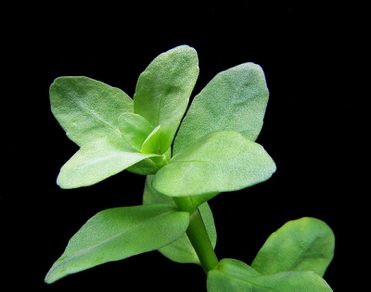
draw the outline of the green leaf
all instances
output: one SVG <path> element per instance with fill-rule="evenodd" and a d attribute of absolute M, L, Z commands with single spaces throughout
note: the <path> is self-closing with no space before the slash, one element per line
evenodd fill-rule
<path fill-rule="evenodd" d="M 323 276 L 334 255 L 334 248 L 335 240 L 334 235 L 330 227 L 322 221 L 314 218 L 305 217 L 300 219 L 288 222 L 270 236 L 260 250 L 253 262 L 252 267 L 262 274 L 270 274 L 287 271 L 313 271 L 322 276 Z"/>
<path fill-rule="evenodd" d="M 162 254 L 171 260 L 176 262 L 183 263 L 191 263 L 200 264 L 199 259 L 187 235 L 185 233 L 181 238 L 165 247 L 158 249 Z M 143 195 L 143 205 L 152 204 L 161 204 L 172 207 L 176 208 L 177 207 L 172 198 L 158 193 L 151 186 L 153 176 L 148 176 L 146 180 L 145 187 Z M 208 204 L 206 202 L 199 206 L 199 210 L 207 231 L 209 237 L 212 244 L 213 248 L 215 248 L 217 235 L 212 212 Z"/>
<path fill-rule="evenodd" d="M 155 175 L 150 175 L 146 177 L 145 185 L 143 193 L 143 204 L 146 205 L 157 204 L 161 204 L 175 208 L 177 208 L 177 206 L 174 201 L 171 197 L 163 195 L 155 191 L 152 187 L 152 183 L 154 176 Z"/>
<path fill-rule="evenodd" d="M 194 99 L 182 123 L 174 142 L 174 155 L 178 153 L 205 135 L 217 131 L 233 130 L 238 132 L 251 141 L 255 141 L 261 130 L 269 93 L 267 88 L 263 70 L 257 65 L 253 63 L 245 63 L 238 66 L 231 68 L 216 75 L 198 95 Z"/>
<path fill-rule="evenodd" d="M 104 137 L 115 138 L 122 136 L 116 124 L 118 117 L 125 112 L 133 112 L 133 100 L 121 90 L 110 86 L 101 82 L 85 77 L 61 77 L 56 79 L 50 88 L 50 97 L 51 109 L 54 115 L 67 134 L 70 139 L 80 146 L 93 140 Z"/>
<path fill-rule="evenodd" d="M 83 145 L 78 152 L 73 155 L 70 160 L 65 163 L 61 169 L 57 179 L 57 184 L 62 188 L 68 189 L 92 185 L 120 172 L 132 165 L 144 159 L 151 157 L 157 157 L 160 155 L 152 154 L 145 154 L 137 152 L 123 141 L 122 139 L 111 139 L 103 138 L 101 139 L 97 139 Z"/>
<path fill-rule="evenodd" d="M 284 272 L 271 275 L 266 275 L 258 277 L 251 279 L 251 283 L 255 286 L 265 287 L 263 291 L 266 289 L 270 291 L 278 291 L 283 292 L 290 291 L 313 292 L 326 292 L 333 291 L 323 278 L 314 272 L 310 271 L 306 271 L 304 272 Z"/>
<path fill-rule="evenodd" d="M 283 292 L 290 291 L 317 292 L 322 292 L 333 291 L 324 280 L 320 276 L 313 272 L 286 272 L 269 275 L 261 275 L 253 269 L 241 261 L 230 259 L 222 259 L 216 269 L 215 269 L 208 273 L 207 284 L 207 292 L 247 292 L 252 291 L 256 292 L 273 291 L 279 291 Z"/>
<path fill-rule="evenodd" d="M 161 127 L 162 126 L 157 126 L 147 137 L 143 143 L 141 147 L 141 152 L 144 153 L 160 153 L 159 144 L 158 146 L 159 138 L 159 131 Z"/>
<path fill-rule="evenodd" d="M 130 145 L 140 153 L 142 146 L 144 142 L 150 134 L 154 129 L 148 121 L 143 117 L 137 114 L 131 113 L 124 113 L 119 117 L 118 122 L 118 126 L 121 132 L 122 138 Z"/>
<path fill-rule="evenodd" d="M 63 254 L 52 266 L 45 279 L 46 283 L 51 283 L 67 275 L 74 273 L 111 261 L 115 261 L 127 258 L 142 253 L 158 249 L 176 240 L 183 235 L 187 228 L 189 223 L 189 213 L 185 212 L 180 212 L 173 208 L 161 205 L 151 205 L 149 206 L 142 206 L 108 209 L 100 212 L 90 219 L 70 240 Z"/>
<path fill-rule="evenodd" d="M 154 128 L 160 125 L 161 127 L 159 131 L 160 147 L 161 153 L 165 153 L 172 143 L 174 136 L 187 107 L 190 96 L 198 76 L 198 60 L 197 53 L 194 49 L 187 46 L 180 46 L 163 53 L 156 57 L 141 75 L 138 80 L 134 97 L 134 112 L 146 118 Z"/>
<path fill-rule="evenodd" d="M 219 263 L 216 269 L 209 271 L 207 275 L 207 292 L 223 292 L 234 291 L 238 292 L 259 291 L 266 291 L 264 290 L 258 290 L 262 288 L 261 286 L 255 287 L 249 280 L 255 276 L 259 276 L 260 274 L 246 264 L 240 261 L 232 259 L 222 259 Z"/>
<path fill-rule="evenodd" d="M 247 139 L 237 132 L 231 131 L 224 131 L 208 134 L 173 157 L 168 165 L 159 170 L 153 179 L 152 186 L 156 191 L 169 196 L 176 197 L 204 195 L 209 199 L 212 192 L 215 195 L 220 192 L 225 192 L 238 190 L 265 181 L 272 175 L 276 168 L 274 162 L 266 152 L 262 146 Z"/>
<path fill-rule="evenodd" d="M 163 155 L 145 159 L 141 161 L 126 169 L 127 171 L 142 175 L 153 175 L 157 173 L 159 169 L 165 165 L 170 160 L 171 156 L 171 148 L 169 148 L 167 152 L 166 151 Z"/>

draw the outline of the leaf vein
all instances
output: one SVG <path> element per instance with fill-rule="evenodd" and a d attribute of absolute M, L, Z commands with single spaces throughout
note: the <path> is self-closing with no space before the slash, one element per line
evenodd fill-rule
<path fill-rule="evenodd" d="M 113 132 L 121 138 L 121 132 L 113 126 L 108 122 L 106 121 L 98 114 L 83 102 L 79 99 L 75 99 L 73 100 L 77 102 L 77 106 L 81 108 L 84 112 L 85 111 L 95 119 Z"/>

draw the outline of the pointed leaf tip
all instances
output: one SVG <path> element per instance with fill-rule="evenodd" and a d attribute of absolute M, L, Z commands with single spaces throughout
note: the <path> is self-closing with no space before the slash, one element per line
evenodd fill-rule
<path fill-rule="evenodd" d="M 52 283 L 63 277 L 107 262 L 121 260 L 142 253 L 158 249 L 164 247 L 180 238 L 185 232 L 189 223 L 189 213 L 185 212 L 180 212 L 174 208 L 172 208 L 162 205 L 149 205 L 147 206 L 142 206 L 115 208 L 105 210 L 100 212 L 91 218 L 71 239 L 62 255 L 52 266 L 45 279 L 45 283 Z"/>

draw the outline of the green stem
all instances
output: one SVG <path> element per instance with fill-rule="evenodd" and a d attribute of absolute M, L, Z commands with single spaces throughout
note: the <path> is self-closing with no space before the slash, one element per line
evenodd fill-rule
<path fill-rule="evenodd" d="M 213 248 L 202 218 L 197 207 L 191 214 L 190 219 L 190 223 L 186 232 L 190 241 L 196 252 L 200 261 L 201 265 L 206 273 L 211 270 L 215 268 L 219 262 Z M 178 198 L 174 200 L 180 209 L 189 212 L 190 210 L 189 198 Z"/>

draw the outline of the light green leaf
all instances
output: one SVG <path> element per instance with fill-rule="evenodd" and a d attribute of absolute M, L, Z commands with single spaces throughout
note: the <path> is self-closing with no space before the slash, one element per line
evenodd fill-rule
<path fill-rule="evenodd" d="M 177 208 L 177 206 L 172 198 L 168 196 L 163 195 L 155 191 L 152 187 L 152 183 L 154 176 L 155 175 L 148 175 L 146 178 L 145 185 L 143 193 L 143 205 L 160 204 L 161 204 L 175 208 Z"/>
<path fill-rule="evenodd" d="M 169 161 L 170 161 L 171 155 L 171 149 L 170 147 L 166 153 L 158 157 L 154 157 L 145 159 L 141 161 L 126 169 L 126 170 L 137 174 L 144 175 L 153 175 L 157 173 L 159 169 Z"/>
<path fill-rule="evenodd" d="M 144 142 L 148 136 L 154 129 L 148 121 L 140 115 L 132 113 L 123 113 L 119 118 L 117 122 L 120 130 L 122 138 L 130 145 L 140 153 L 142 146 Z"/>
<path fill-rule="evenodd" d="M 160 153 L 159 144 L 158 145 L 159 139 L 159 131 L 161 127 L 160 125 L 159 125 L 149 134 L 143 143 L 141 147 L 141 152 L 144 153 Z"/>
<path fill-rule="evenodd" d="M 253 285 L 249 280 L 254 277 L 261 275 L 246 264 L 240 261 L 232 259 L 222 259 L 219 263 L 216 269 L 209 271 L 207 275 L 207 292 L 234 292 L 267 291 L 265 290 L 258 290 L 263 287 Z"/>
<path fill-rule="evenodd" d="M 188 236 L 185 233 L 181 238 L 167 246 L 160 249 L 159 250 L 162 254 L 171 260 L 176 262 L 183 263 L 191 263 L 200 264 L 199 259 L 192 245 L 189 240 Z M 172 207 L 176 208 L 177 207 L 172 198 L 158 193 L 151 187 L 151 183 L 153 179 L 153 176 L 148 176 L 146 180 L 145 187 L 143 195 L 143 204 L 161 204 Z M 212 244 L 213 248 L 215 248 L 217 235 L 212 212 L 208 204 L 206 202 L 199 206 L 199 210 L 207 231 L 209 237 Z"/>
<path fill-rule="evenodd" d="M 177 47 L 159 55 L 151 63 L 141 75 L 138 80 L 134 97 L 134 112 L 141 115 L 149 121 L 153 127 L 162 126 L 159 131 L 160 147 L 161 153 L 165 153 L 172 143 L 174 136 L 187 107 L 190 96 L 198 76 L 198 61 L 197 52 L 192 48 L 184 45 Z"/>
<path fill-rule="evenodd" d="M 57 179 L 57 184 L 62 188 L 75 188 L 92 185 L 120 172 L 132 165 L 144 159 L 151 157 L 157 157 L 160 155 L 150 154 L 144 154 L 136 151 L 128 145 L 121 139 L 111 139 L 103 138 L 101 139 L 97 139 L 83 145 L 78 152 L 73 155 L 70 160 L 65 163 L 61 169 Z"/>
<path fill-rule="evenodd" d="M 334 255 L 334 246 L 335 240 L 334 235 L 330 227 L 322 221 L 314 218 L 305 217 L 297 220 L 289 221 L 269 237 L 257 255 L 252 264 L 252 267 L 262 274 L 270 274 L 287 271 L 313 271 L 322 276 L 323 276 Z"/>
<path fill-rule="evenodd" d="M 61 77 L 56 79 L 50 88 L 50 97 L 51 109 L 54 115 L 67 134 L 70 139 L 80 146 L 93 140 L 104 137 L 115 138 L 122 136 L 116 124 L 118 117 L 125 112 L 133 112 L 133 100 L 121 90 L 110 86 L 104 83 L 85 77 Z"/>
<path fill-rule="evenodd" d="M 283 272 L 271 275 L 266 275 L 250 279 L 251 283 L 256 287 L 258 286 L 265 287 L 264 291 L 275 291 L 284 292 L 289 291 L 312 292 L 326 292 L 333 291 L 323 278 L 314 272 L 310 271 L 304 271 L 302 272 Z"/>
<path fill-rule="evenodd" d="M 264 73 L 260 66 L 253 63 L 245 63 L 217 74 L 194 99 L 182 123 L 174 142 L 174 155 L 178 153 L 205 135 L 217 131 L 233 130 L 238 132 L 251 141 L 255 141 L 261 130 L 269 93 L 266 84 Z"/>
<path fill-rule="evenodd" d="M 313 272 L 286 272 L 269 275 L 261 275 L 253 269 L 244 263 L 237 260 L 229 259 L 222 259 L 216 269 L 215 269 L 208 273 L 207 284 L 207 292 L 255 292 L 276 291 L 283 292 L 292 291 L 315 292 L 327 292 L 332 290 L 324 280 L 320 276 Z"/>
<path fill-rule="evenodd" d="M 142 253 L 158 249 L 178 239 L 187 229 L 189 222 L 189 213 L 185 212 L 180 212 L 173 208 L 161 205 L 151 205 L 149 206 L 142 206 L 108 209 L 100 212 L 90 219 L 70 240 L 63 254 L 52 266 L 45 279 L 46 283 L 51 283 L 65 276 L 111 261 L 115 261 L 127 258 Z"/>
<path fill-rule="evenodd" d="M 248 187 L 266 180 L 273 174 L 276 168 L 273 161 L 262 146 L 247 139 L 237 132 L 231 131 L 225 131 L 221 132 L 215 132 L 205 136 L 179 153 L 171 159 L 170 163 L 158 171 L 152 182 L 152 186 L 156 191 L 169 196 L 176 197 L 204 195 L 210 200 L 210 194 L 215 193 L 233 191 Z"/>

